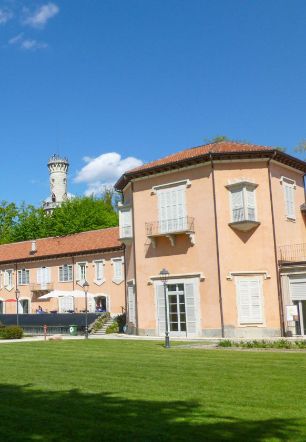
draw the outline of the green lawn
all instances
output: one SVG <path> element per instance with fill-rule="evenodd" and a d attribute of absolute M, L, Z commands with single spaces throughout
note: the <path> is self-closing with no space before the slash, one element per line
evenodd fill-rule
<path fill-rule="evenodd" d="M 76 341 L 0 344 L 0 441 L 130 441 L 203 441 L 207 440 L 260 441 L 306 440 L 306 354 L 249 352 L 173 348 L 167 351 L 158 342 L 100 340 Z"/>

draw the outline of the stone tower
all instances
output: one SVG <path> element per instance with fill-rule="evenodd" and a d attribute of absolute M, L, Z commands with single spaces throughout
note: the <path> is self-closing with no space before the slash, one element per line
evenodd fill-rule
<path fill-rule="evenodd" d="M 43 208 L 48 212 L 52 212 L 53 209 L 59 206 L 66 200 L 71 198 L 71 196 L 67 191 L 67 180 L 69 165 L 68 158 L 62 158 L 58 155 L 55 154 L 49 159 L 48 166 L 50 177 L 50 184 L 51 196 L 46 199 L 43 204 Z"/>

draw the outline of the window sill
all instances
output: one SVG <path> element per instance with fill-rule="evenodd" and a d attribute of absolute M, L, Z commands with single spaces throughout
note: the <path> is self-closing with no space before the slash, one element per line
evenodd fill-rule
<path fill-rule="evenodd" d="M 122 283 L 124 280 L 122 279 L 112 279 L 112 282 L 118 285 Z"/>
<path fill-rule="evenodd" d="M 95 285 L 96 284 L 97 286 L 101 286 L 105 281 L 105 279 L 101 279 L 103 280 L 95 280 L 93 281 Z"/>
<path fill-rule="evenodd" d="M 59 280 L 58 282 L 61 283 L 72 283 L 73 281 L 74 280 L 62 281 Z"/>
<path fill-rule="evenodd" d="M 229 223 L 229 226 L 234 229 L 242 231 L 249 231 L 259 226 L 261 222 L 248 220 L 244 220 L 242 221 L 233 222 Z"/>
<path fill-rule="evenodd" d="M 286 221 L 294 223 L 296 222 L 296 218 L 294 218 L 286 217 Z"/>

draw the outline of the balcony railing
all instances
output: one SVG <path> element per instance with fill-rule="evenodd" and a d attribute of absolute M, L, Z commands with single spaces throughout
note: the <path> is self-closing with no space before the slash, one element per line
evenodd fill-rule
<path fill-rule="evenodd" d="M 156 244 L 155 238 L 165 236 L 169 238 L 173 246 L 175 242 L 174 240 L 176 235 L 183 234 L 187 234 L 190 238 L 193 245 L 194 243 L 194 231 L 195 233 L 194 224 L 194 218 L 186 216 L 174 219 L 150 222 L 146 223 L 146 234 L 151 240 L 154 248 Z"/>
<path fill-rule="evenodd" d="M 286 245 L 279 247 L 278 252 L 278 257 L 279 261 L 284 262 L 301 262 L 306 261 L 306 243 L 302 243 L 298 244 Z"/>
<path fill-rule="evenodd" d="M 132 226 L 120 226 L 120 239 L 123 239 L 132 238 L 133 235 Z"/>
<path fill-rule="evenodd" d="M 50 291 L 52 291 L 54 287 L 53 283 L 34 283 L 30 284 L 30 290 L 33 292 Z"/>

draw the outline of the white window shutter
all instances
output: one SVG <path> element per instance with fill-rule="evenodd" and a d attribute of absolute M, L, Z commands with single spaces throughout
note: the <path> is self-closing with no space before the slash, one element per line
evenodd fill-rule
<path fill-rule="evenodd" d="M 243 193 L 243 189 L 234 189 L 231 191 L 232 207 L 232 214 L 233 222 L 237 222 L 245 220 L 244 219 L 244 214 Z"/>
<path fill-rule="evenodd" d="M 185 304 L 186 312 L 187 334 L 189 335 L 198 333 L 197 332 L 197 318 L 195 292 L 195 287 L 193 283 L 186 283 L 185 286 Z"/>
<path fill-rule="evenodd" d="M 135 325 L 136 325 L 136 319 L 135 293 L 134 286 L 130 285 L 128 287 L 128 316 L 129 322 Z"/>
<path fill-rule="evenodd" d="M 295 217 L 295 212 L 294 193 L 294 189 L 293 185 L 286 183 L 284 183 L 284 191 L 286 210 L 286 217 L 294 219 Z"/>
<path fill-rule="evenodd" d="M 158 329 L 158 334 L 162 336 L 165 332 L 165 304 L 164 293 L 164 289 L 163 285 L 158 285 L 156 288 L 157 301 Z"/>
<path fill-rule="evenodd" d="M 40 269 L 37 269 L 37 283 L 40 284 L 41 284 L 42 280 L 42 268 L 38 268 Z"/>
<path fill-rule="evenodd" d="M 248 323 L 250 322 L 251 314 L 250 306 L 249 293 L 249 281 L 245 279 L 238 281 L 238 295 L 239 301 L 238 299 L 239 307 L 239 315 L 240 323 Z"/>
<path fill-rule="evenodd" d="M 240 323 L 263 323 L 263 318 L 262 302 L 261 283 L 259 278 L 245 279 L 238 280 L 238 299 L 239 317 Z"/>
<path fill-rule="evenodd" d="M 262 312 L 261 291 L 261 287 L 259 279 L 255 280 L 250 281 L 249 286 L 250 295 L 251 313 L 251 321 L 255 323 L 262 322 Z"/>
<path fill-rule="evenodd" d="M 253 221 L 255 221 L 255 189 L 246 188 L 247 209 L 247 219 Z"/>
<path fill-rule="evenodd" d="M 9 278 L 8 271 L 5 271 L 4 274 L 4 285 L 6 288 L 9 284 Z"/>

